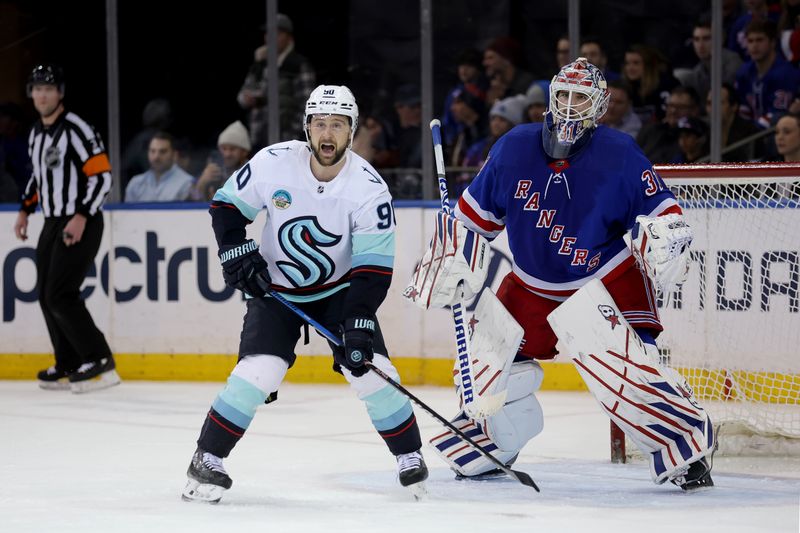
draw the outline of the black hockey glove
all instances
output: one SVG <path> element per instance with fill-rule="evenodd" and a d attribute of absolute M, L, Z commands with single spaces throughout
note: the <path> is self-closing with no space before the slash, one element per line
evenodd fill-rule
<path fill-rule="evenodd" d="M 261 255 L 257 244 L 253 240 L 249 239 L 243 243 L 233 246 L 224 246 L 218 251 L 223 270 L 223 276 L 227 285 L 239 290 L 252 297 L 262 297 L 269 291 L 271 280 L 268 271 L 268 265 Z"/>
<path fill-rule="evenodd" d="M 373 360 L 373 337 L 375 329 L 375 320 L 371 318 L 348 318 L 340 327 L 343 343 L 343 350 L 334 350 L 334 356 L 339 358 L 338 363 L 348 369 L 356 378 L 363 375 L 369 370 L 365 363 Z"/>

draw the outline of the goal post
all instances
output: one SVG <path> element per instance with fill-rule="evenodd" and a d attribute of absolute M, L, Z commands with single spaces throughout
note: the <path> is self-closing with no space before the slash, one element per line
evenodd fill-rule
<path fill-rule="evenodd" d="M 657 338 L 662 362 L 680 371 L 691 385 L 699 402 L 706 408 L 718 432 L 719 453 L 727 455 L 783 455 L 800 453 L 800 163 L 752 163 L 748 164 L 664 165 L 654 168 L 677 197 L 688 223 L 694 230 L 689 277 L 683 286 L 659 301 L 659 311 L 665 331 Z M 611 425 L 611 461 L 622 462 L 636 453 L 618 428 Z"/>

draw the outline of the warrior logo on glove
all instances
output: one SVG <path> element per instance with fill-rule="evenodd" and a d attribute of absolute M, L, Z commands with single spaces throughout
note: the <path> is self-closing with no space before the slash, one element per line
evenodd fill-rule
<path fill-rule="evenodd" d="M 258 245 L 252 240 L 248 240 L 243 243 L 233 246 L 228 245 L 220 248 L 219 256 L 223 270 L 223 276 L 227 285 L 239 290 L 252 297 L 262 297 L 267 294 L 270 289 L 271 278 L 268 272 L 268 265 L 260 253 Z"/>

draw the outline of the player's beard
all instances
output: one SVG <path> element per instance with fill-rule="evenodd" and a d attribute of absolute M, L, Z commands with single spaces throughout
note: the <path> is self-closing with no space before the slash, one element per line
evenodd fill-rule
<path fill-rule="evenodd" d="M 318 142 L 316 146 L 312 146 L 312 153 L 320 165 L 325 166 L 334 166 L 342 160 L 347 149 L 347 147 L 337 148 L 334 143 L 322 142 Z M 323 160 L 321 154 L 322 144 L 325 144 L 334 146 L 334 154 L 332 159 Z"/>

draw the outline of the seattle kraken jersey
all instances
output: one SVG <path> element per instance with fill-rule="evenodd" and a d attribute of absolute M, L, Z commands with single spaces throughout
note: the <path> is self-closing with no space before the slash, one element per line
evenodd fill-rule
<path fill-rule="evenodd" d="M 542 149 L 541 124 L 525 124 L 514 128 L 494 145 L 485 164 L 458 202 L 456 214 L 467 226 L 489 238 L 494 238 L 506 227 L 513 260 L 513 272 L 534 292 L 550 298 L 563 299 L 593 278 L 603 278 L 614 272 L 614 276 L 631 264 L 632 256 L 623 239 L 638 215 L 656 216 L 667 211 L 680 212 L 674 197 L 630 136 L 603 126 L 598 127 L 589 143 L 581 152 L 567 160 L 552 161 Z"/>
<path fill-rule="evenodd" d="M 311 151 L 305 142 L 290 141 L 263 148 L 243 167 L 230 177 L 213 198 L 214 203 L 233 205 L 251 222 L 263 208 L 267 213 L 259 249 L 268 263 L 273 285 L 289 299 L 295 301 L 318 300 L 350 285 L 350 280 L 359 276 L 367 283 L 376 276 L 382 279 L 378 284 L 388 287 L 393 267 L 395 239 L 395 221 L 388 187 L 371 165 L 352 151 L 348 151 L 344 167 L 332 181 L 324 182 L 316 179 L 310 168 Z M 385 289 L 376 302 L 365 303 L 361 313 L 374 312 L 385 295 Z"/>

